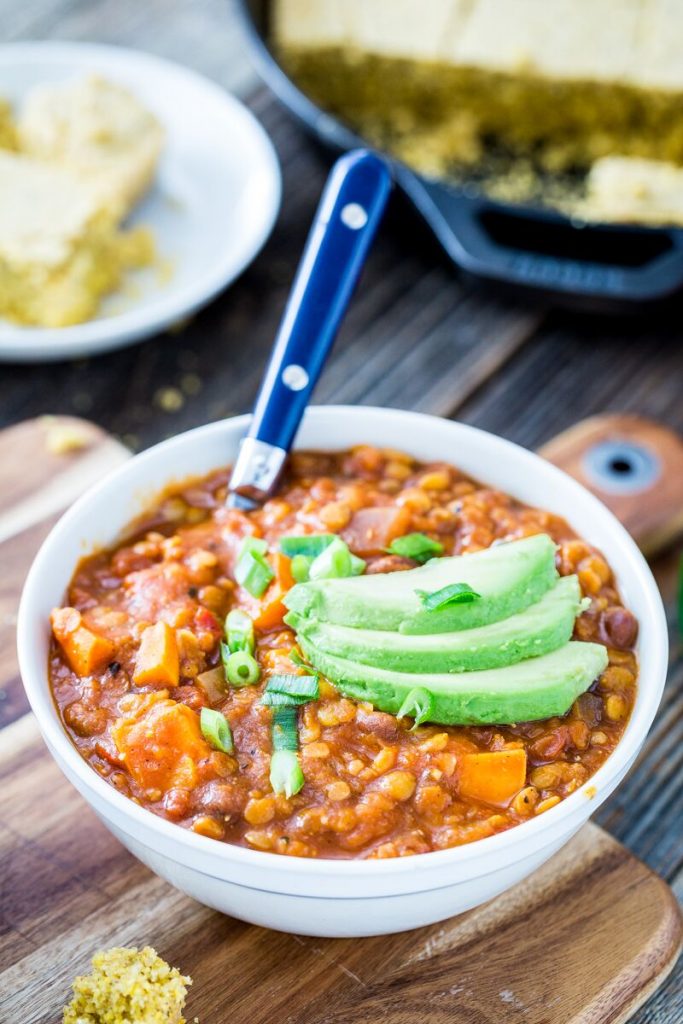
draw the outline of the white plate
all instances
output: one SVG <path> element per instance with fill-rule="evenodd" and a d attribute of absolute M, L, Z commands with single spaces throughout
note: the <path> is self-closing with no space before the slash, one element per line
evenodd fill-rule
<path fill-rule="evenodd" d="M 30 87 L 40 82 L 62 80 L 93 72 L 127 86 L 161 121 L 168 136 L 154 187 L 129 220 L 151 226 L 162 261 L 166 261 L 170 272 L 164 276 L 155 268 L 129 276 L 132 286 L 104 301 L 99 317 L 87 323 L 55 329 L 18 326 L 0 318 L 0 360 L 28 362 L 83 356 L 121 347 L 161 331 L 204 305 L 242 272 L 263 245 L 274 224 L 280 204 L 281 178 L 276 154 L 263 128 L 240 102 L 200 75 L 151 55 L 116 47 L 85 44 L 44 42 L 0 46 L 0 95 L 17 104 Z"/>

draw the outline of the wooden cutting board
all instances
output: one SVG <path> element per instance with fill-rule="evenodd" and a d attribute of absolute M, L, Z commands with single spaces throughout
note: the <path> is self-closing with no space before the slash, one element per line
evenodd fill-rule
<path fill-rule="evenodd" d="M 57 1024 L 74 975 L 85 970 L 95 950 L 113 945 L 149 944 L 194 979 L 186 1013 L 206 1024 L 353 1024 L 362 1022 L 446 1024 L 614 1024 L 625 1021 L 660 984 L 674 965 L 681 938 L 680 911 L 668 886 L 603 830 L 588 824 L 572 842 L 526 882 L 483 907 L 434 926 L 389 937 L 358 940 L 321 940 L 271 932 L 210 912 L 153 875 L 118 844 L 63 777 L 42 744 L 32 715 L 26 714 L 0 733 L 0 1020 L 22 1024 Z M 91 482 L 127 457 L 123 448 L 92 425 L 61 419 L 32 421 L 0 434 L 0 566 L 0 685 L 13 701 L 20 701 L 12 624 L 21 583 L 33 554 L 57 514 Z M 683 448 L 668 432 L 655 438 L 646 436 L 668 471 L 648 487 L 648 515 L 634 513 L 638 503 L 628 500 L 633 531 L 642 526 L 650 540 L 673 534 L 671 506 L 681 509 L 681 491 L 670 492 L 671 470 L 683 481 Z M 633 439 L 637 421 L 611 417 L 591 426 L 589 445 L 601 438 Z M 549 454 L 558 464 L 577 460 L 577 434 L 554 442 Z M 81 431 L 83 445 L 61 455 L 48 450 L 69 442 L 76 446 Z M 70 437 L 59 431 L 66 422 L 75 433 Z M 623 486 L 624 465 L 615 470 Z M 614 498 L 607 478 L 605 496 Z"/>

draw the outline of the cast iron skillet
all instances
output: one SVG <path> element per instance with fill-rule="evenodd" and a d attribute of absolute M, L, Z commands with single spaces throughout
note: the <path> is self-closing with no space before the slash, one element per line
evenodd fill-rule
<path fill-rule="evenodd" d="M 432 229 L 445 251 L 458 267 L 486 280 L 517 286 L 576 307 L 624 311 L 669 297 L 683 290 L 683 230 L 595 224 L 577 225 L 562 215 L 541 208 L 493 201 L 441 181 L 424 179 L 394 159 L 393 166 L 397 182 Z M 238 0 L 238 7 L 252 54 L 263 79 L 283 104 L 326 147 L 336 153 L 367 144 L 341 122 L 320 109 L 287 77 L 268 46 L 270 0 Z"/>

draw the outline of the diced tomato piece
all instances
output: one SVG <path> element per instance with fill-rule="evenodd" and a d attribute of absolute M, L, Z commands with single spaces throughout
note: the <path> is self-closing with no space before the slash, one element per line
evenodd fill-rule
<path fill-rule="evenodd" d="M 223 631 L 221 625 L 215 614 L 205 607 L 200 607 L 195 614 L 195 622 L 198 628 L 202 630 L 219 634 Z"/>
<path fill-rule="evenodd" d="M 407 509 L 391 506 L 362 508 L 355 512 L 348 526 L 342 531 L 341 536 L 353 552 L 363 557 L 382 553 L 395 538 L 409 532 L 411 515 Z"/>

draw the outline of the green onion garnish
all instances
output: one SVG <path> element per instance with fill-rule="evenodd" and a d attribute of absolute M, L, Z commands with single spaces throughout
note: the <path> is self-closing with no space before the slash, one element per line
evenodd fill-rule
<path fill-rule="evenodd" d="M 443 554 L 443 545 L 437 541 L 420 532 L 415 532 L 396 538 L 386 550 L 390 553 L 409 558 L 422 564 L 432 558 Z"/>
<path fill-rule="evenodd" d="M 302 659 L 296 649 L 297 648 L 292 648 L 289 653 L 289 657 L 291 662 L 311 675 L 317 675 L 315 669 L 309 664 Z"/>
<path fill-rule="evenodd" d="M 309 698 L 305 696 L 300 696 L 265 690 L 262 695 L 260 703 L 264 706 L 275 707 L 298 707 L 309 702 Z"/>
<path fill-rule="evenodd" d="M 413 689 L 408 693 L 401 706 L 397 714 L 397 718 L 408 716 L 414 717 L 414 724 L 412 729 L 415 729 L 431 716 L 434 704 L 434 699 L 432 694 L 428 690 L 418 687 Z"/>
<path fill-rule="evenodd" d="M 428 610 L 439 610 L 450 605 L 473 602 L 481 596 L 466 583 L 454 583 L 431 593 L 420 590 L 415 591 L 420 598 L 424 608 Z"/>
<path fill-rule="evenodd" d="M 293 579 L 298 583 L 307 581 L 309 577 L 309 573 L 310 567 L 313 561 L 312 557 L 302 554 L 296 554 L 291 558 L 290 569 Z"/>
<path fill-rule="evenodd" d="M 283 674 L 274 674 L 268 680 L 265 691 L 291 695 L 304 698 L 308 700 L 319 700 L 319 686 L 317 674 L 309 675 Z"/>
<path fill-rule="evenodd" d="M 225 622 L 225 633 L 230 653 L 241 649 L 253 655 L 255 647 L 253 620 L 243 610 L 235 609 L 229 612 Z"/>
<path fill-rule="evenodd" d="M 287 536 L 280 539 L 279 546 L 281 552 L 291 558 L 293 558 L 298 555 L 315 558 L 324 551 L 326 547 L 336 539 L 336 535 L 332 534 L 319 534 L 315 535 Z"/>
<path fill-rule="evenodd" d="M 299 792 L 304 785 L 305 779 L 296 752 L 298 748 L 297 708 L 289 706 L 274 707 L 271 734 L 273 751 L 271 756 L 270 771 L 270 782 L 274 792 L 289 797 Z"/>
<path fill-rule="evenodd" d="M 361 558 L 351 553 L 351 575 L 355 576 L 363 574 L 366 568 L 367 563 Z"/>
<path fill-rule="evenodd" d="M 297 712 L 295 707 L 286 706 L 277 709 L 273 712 L 272 727 L 271 732 L 273 751 L 289 750 L 297 751 L 298 747 Z"/>
<path fill-rule="evenodd" d="M 207 707 L 202 707 L 200 714 L 200 726 L 203 736 L 214 749 L 227 753 L 234 753 L 233 739 L 229 723 L 221 712 Z"/>
<path fill-rule="evenodd" d="M 236 581 L 255 597 L 260 597 L 266 590 L 275 575 L 264 556 L 268 546 L 264 540 L 252 537 L 246 537 L 243 542 L 234 572 Z"/>
<path fill-rule="evenodd" d="M 221 644 L 221 655 L 228 682 L 237 687 L 252 685 L 257 682 L 260 676 L 260 668 L 258 663 L 250 652 L 240 650 L 230 653 L 226 644 Z"/>
<path fill-rule="evenodd" d="M 243 539 L 240 551 L 240 556 L 247 551 L 248 551 L 258 556 L 264 556 L 268 549 L 267 542 L 262 538 L 252 536 L 248 536 Z"/>
<path fill-rule="evenodd" d="M 317 556 L 312 563 L 309 570 L 309 576 L 310 580 L 333 578 L 341 578 L 351 576 L 352 572 L 351 554 L 347 545 L 341 538 L 336 537 L 322 553 Z"/>
<path fill-rule="evenodd" d="M 288 798 L 298 793 L 303 787 L 305 783 L 305 778 L 296 752 L 291 750 L 280 750 L 272 753 L 270 764 L 270 781 L 272 789 L 275 794 L 283 794 Z"/>

